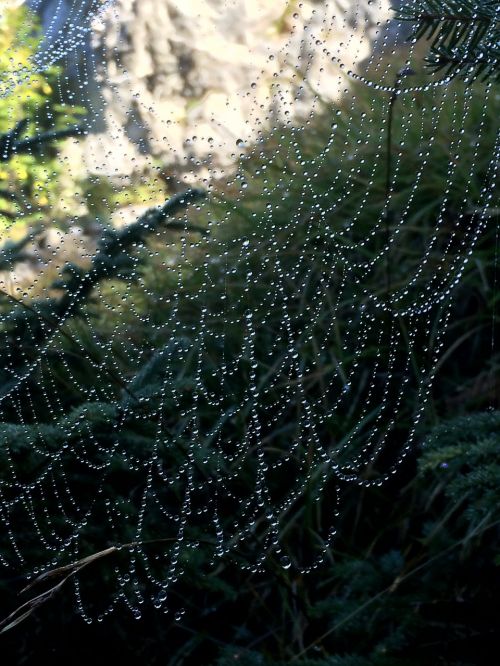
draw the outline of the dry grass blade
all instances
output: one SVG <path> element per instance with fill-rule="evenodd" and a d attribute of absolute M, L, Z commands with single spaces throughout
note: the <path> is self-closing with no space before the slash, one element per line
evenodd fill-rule
<path fill-rule="evenodd" d="M 4 620 L 0 622 L 0 635 L 13 628 L 29 617 L 37 608 L 51 599 L 61 588 L 65 583 L 76 571 L 74 571 L 64 578 L 52 588 L 29 600 L 20 606 Z"/>
<path fill-rule="evenodd" d="M 20 594 L 23 594 L 33 587 L 50 578 L 56 577 L 67 572 L 71 572 L 70 576 L 93 562 L 117 551 L 117 547 L 114 546 L 86 557 L 67 565 L 42 573 L 21 590 Z"/>
<path fill-rule="evenodd" d="M 20 594 L 24 593 L 36 586 L 50 579 L 61 575 L 65 575 L 61 581 L 46 591 L 29 600 L 21 605 L 6 618 L 0 622 L 0 634 L 5 632 L 16 626 L 30 616 L 34 610 L 52 598 L 63 586 L 68 580 L 89 565 L 103 558 L 113 554 L 124 548 L 132 548 L 141 545 L 160 543 L 169 543 L 175 541 L 175 538 L 163 538 L 144 541 L 138 541 L 111 547 L 97 552 L 72 563 L 42 573 L 21 590 Z M 214 542 L 206 540 L 201 540 L 195 539 L 196 543 L 206 543 L 214 547 Z"/>
<path fill-rule="evenodd" d="M 73 563 L 43 573 L 28 584 L 20 593 L 24 593 L 40 583 L 63 574 L 68 574 L 64 578 L 51 588 L 27 601 L 20 606 L 1 622 L 0 620 L 0 634 L 5 632 L 13 628 L 29 617 L 37 608 L 51 599 L 64 585 L 70 578 L 78 573 L 84 568 L 90 564 L 117 551 L 117 547 L 113 546 L 81 559 Z"/>

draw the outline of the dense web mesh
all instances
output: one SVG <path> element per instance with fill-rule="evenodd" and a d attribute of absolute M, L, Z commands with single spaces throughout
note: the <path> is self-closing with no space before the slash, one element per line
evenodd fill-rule
<path fill-rule="evenodd" d="M 454 297 L 497 205 L 498 123 L 493 110 L 499 96 L 492 82 L 470 85 L 424 69 L 422 46 L 384 1 L 251 2 L 246 0 L 34 1 L 2 4 L 4 26 L 19 11 L 25 24 L 41 26 L 43 38 L 22 33 L 18 47 L 34 39 L 30 59 L 2 64 L 1 98 L 25 100 L 5 120 L 4 132 L 18 130 L 2 143 L 6 187 L 2 189 L 4 247 L 1 256 L 0 483 L 1 563 L 10 573 L 34 576 L 68 564 L 74 573 L 86 556 L 102 562 L 108 605 L 97 610 L 78 576 L 72 578 L 77 606 L 88 622 L 124 604 L 139 617 L 143 601 L 168 610 L 168 592 L 198 548 L 209 549 L 211 566 L 226 556 L 252 572 L 261 568 L 271 552 L 284 567 L 308 573 L 331 555 L 346 488 L 380 485 L 395 475 L 416 446 L 453 322 Z M 305 549 L 299 527 L 306 511 L 320 514 L 321 540 Z M 25 159 L 39 169 L 38 183 L 14 189 Z M 39 96 L 44 85 L 49 91 L 25 126 L 17 124 L 31 107 L 27 91 Z M 427 193 L 440 188 L 429 208 Z"/>

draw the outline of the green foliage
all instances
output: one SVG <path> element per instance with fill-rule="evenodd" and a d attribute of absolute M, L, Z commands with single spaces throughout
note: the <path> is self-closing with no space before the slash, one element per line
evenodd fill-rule
<path fill-rule="evenodd" d="M 398 18 L 415 23 L 413 39 L 418 40 L 425 38 L 430 42 L 430 53 L 427 60 L 430 70 L 438 72 L 444 72 L 446 76 L 455 77 L 459 76 L 469 83 L 478 77 L 484 80 L 489 78 L 496 82 L 500 81 L 500 25 L 498 0 L 450 0 L 445 3 L 438 0 L 419 0 L 406 3 L 398 13 Z"/>
<path fill-rule="evenodd" d="M 78 121 L 85 112 L 82 108 L 61 103 L 56 92 L 60 68 L 54 66 L 42 73 L 38 72 L 33 57 L 42 37 L 36 16 L 24 6 L 14 10 L 7 10 L 0 22 L 0 134 L 6 134 L 23 120 L 22 133 L 41 134 L 47 130 L 56 131 Z M 52 217 L 59 208 L 61 197 L 61 178 L 64 166 L 55 156 L 54 148 L 46 147 L 46 153 L 33 143 L 30 153 L 21 151 L 9 156 L 9 162 L 0 157 L 0 222 L 9 227 L 19 219 L 24 224 L 42 221 L 50 209 Z"/>
<path fill-rule="evenodd" d="M 423 447 L 424 453 L 420 460 L 421 471 L 444 484 L 446 497 L 457 507 L 461 507 L 465 503 L 466 507 L 461 516 L 473 525 L 494 521 L 500 519 L 500 412 L 487 412 L 473 417 L 464 416 L 452 422 L 439 425 L 425 441 Z"/>
<path fill-rule="evenodd" d="M 32 58 L 40 42 L 40 33 L 37 34 L 35 19 L 28 9 L 23 7 L 19 9 L 7 11 L 0 22 L 0 74 L 2 81 L 2 100 L 0 104 L 0 132 L 4 132 L 11 128 L 13 124 L 25 117 L 33 117 L 38 109 L 52 92 L 48 78 L 36 72 Z"/>

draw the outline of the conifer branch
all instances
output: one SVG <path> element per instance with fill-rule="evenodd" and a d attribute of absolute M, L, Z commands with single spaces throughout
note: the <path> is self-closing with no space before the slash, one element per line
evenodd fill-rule
<path fill-rule="evenodd" d="M 411 39 L 418 40 L 425 39 L 430 41 L 430 50 L 426 61 L 430 71 L 443 73 L 452 78 L 461 77 L 468 83 L 478 78 L 485 80 L 490 78 L 497 82 L 500 80 L 500 2 L 496 0 L 449 0 L 446 4 L 435 0 L 420 0 L 416 2 L 409 2 L 396 12 L 398 20 L 413 22 L 415 26 Z"/>
<path fill-rule="evenodd" d="M 138 261 L 132 255 L 130 250 L 144 243 L 149 235 L 161 227 L 206 233 L 204 228 L 169 220 L 182 209 L 205 196 L 204 190 L 192 189 L 182 193 L 175 195 L 160 207 L 149 209 L 136 222 L 121 230 L 112 230 L 104 237 L 88 271 L 74 264 L 67 264 L 62 279 L 51 284 L 51 289 L 63 289 L 62 297 L 44 300 L 34 301 L 27 307 L 19 307 L 5 317 L 3 327 L 10 339 L 16 341 L 14 348 L 19 350 L 18 356 L 7 346 L 5 352 L 8 356 L 10 363 L 3 363 L 3 367 L 8 367 L 11 374 L 17 372 L 20 366 L 24 366 L 26 361 L 21 349 L 23 340 L 29 341 L 30 346 L 40 347 L 54 334 L 62 331 L 62 326 L 66 320 L 77 315 L 98 283 L 112 277 L 124 279 L 132 277 Z M 3 385 L 0 380 L 0 395 L 9 390 L 11 382 L 4 374 Z M 13 367 L 11 362 L 16 358 Z"/>
<path fill-rule="evenodd" d="M 65 138 L 79 136 L 85 134 L 85 128 L 82 126 L 75 126 L 59 130 L 52 130 L 35 135 L 31 137 L 21 138 L 26 130 L 29 123 L 28 119 L 23 119 L 17 123 L 13 129 L 6 133 L 0 135 L 0 162 L 8 162 L 14 155 L 21 154 L 30 154 L 32 150 L 44 145 L 52 144 L 55 141 Z"/>

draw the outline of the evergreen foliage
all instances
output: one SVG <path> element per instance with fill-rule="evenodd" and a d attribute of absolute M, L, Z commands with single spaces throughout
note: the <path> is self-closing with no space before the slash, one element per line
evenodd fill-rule
<path fill-rule="evenodd" d="M 438 72 L 443 71 L 446 76 L 455 77 L 459 76 L 469 82 L 476 78 L 491 79 L 497 83 L 500 79 L 500 4 L 497 0 L 450 0 L 443 2 L 436 0 L 418 0 L 405 3 L 397 14 L 399 19 L 416 23 L 412 39 L 419 40 L 424 38 L 430 41 L 430 53 L 427 60 L 430 70 Z"/>
<path fill-rule="evenodd" d="M 461 509 L 461 519 L 473 526 L 498 520 L 500 516 L 500 412 L 486 412 L 472 417 L 464 416 L 450 423 L 445 423 L 437 427 L 423 444 L 423 454 L 420 460 L 420 471 L 440 480 L 445 486 L 445 494 L 449 501 Z"/>
<path fill-rule="evenodd" d="M 2 380 L 0 387 L 0 395 L 6 396 L 17 384 L 29 364 L 23 349 L 23 344 L 36 345 L 32 353 L 36 359 L 37 347 L 43 346 L 49 338 L 59 332 L 64 322 L 79 312 L 81 307 L 86 304 L 94 287 L 101 281 L 113 277 L 120 279 L 130 278 L 137 264 L 137 259 L 130 254 L 130 249 L 143 244 L 147 236 L 155 232 L 163 225 L 168 228 L 179 229 L 179 224 L 168 220 L 180 209 L 205 195 L 199 190 L 191 190 L 185 193 L 174 196 L 161 207 L 149 210 L 135 223 L 119 231 L 109 230 L 100 242 L 98 250 L 89 269 L 85 269 L 75 264 L 67 264 L 61 279 L 56 281 L 50 288 L 63 291 L 61 296 L 34 302 L 28 306 L 3 293 L 11 307 L 13 300 L 17 307 L 12 307 L 2 323 L 2 331 L 8 343 L 4 349 L 4 355 L 0 354 L 0 376 Z M 0 253 L 0 261 L 14 263 L 22 258 L 22 250 L 27 241 L 26 238 L 16 244 L 9 243 Z M 18 347 L 18 355 L 13 351 L 13 343 Z"/>

